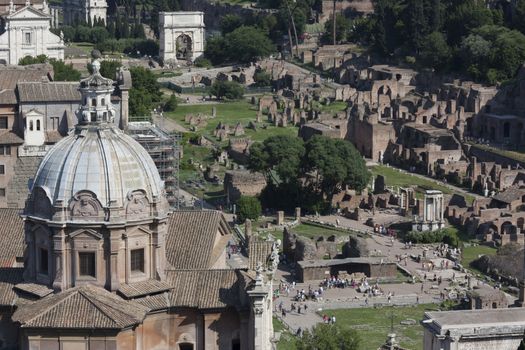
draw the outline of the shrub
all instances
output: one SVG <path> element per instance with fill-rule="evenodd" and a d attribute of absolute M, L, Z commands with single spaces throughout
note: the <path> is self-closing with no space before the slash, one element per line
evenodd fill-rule
<path fill-rule="evenodd" d="M 255 197 L 245 196 L 241 196 L 236 204 L 237 206 L 238 220 L 243 223 L 247 219 L 253 220 L 257 220 L 261 213 L 261 205 L 259 200 Z"/>
<path fill-rule="evenodd" d="M 233 81 L 222 81 L 216 80 L 210 88 L 209 91 L 211 95 L 216 96 L 218 100 L 224 98 L 231 100 L 241 99 L 244 94 L 244 87 L 238 83 Z"/>
<path fill-rule="evenodd" d="M 198 57 L 194 62 L 195 67 L 208 68 L 212 67 L 212 64 L 210 60 L 206 58 L 202 57 Z"/>
<path fill-rule="evenodd" d="M 176 97 L 175 94 L 172 94 L 168 100 L 164 105 L 164 111 L 170 112 L 175 111 L 178 105 L 178 102 Z"/>

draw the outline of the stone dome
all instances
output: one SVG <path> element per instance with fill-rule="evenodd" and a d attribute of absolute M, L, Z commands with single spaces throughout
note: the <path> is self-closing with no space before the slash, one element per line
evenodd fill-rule
<path fill-rule="evenodd" d="M 34 216 L 57 221 L 84 221 L 88 220 L 103 221 L 127 221 L 140 220 L 152 217 L 166 216 L 168 207 L 164 191 L 164 184 L 152 159 L 146 150 L 137 142 L 117 128 L 111 125 L 102 125 L 78 125 L 74 131 L 55 145 L 46 155 L 40 165 L 32 186 L 30 198 L 26 206 L 26 215 Z"/>

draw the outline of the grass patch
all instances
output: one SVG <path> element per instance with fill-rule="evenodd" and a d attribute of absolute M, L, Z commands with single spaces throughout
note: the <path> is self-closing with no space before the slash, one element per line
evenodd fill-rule
<path fill-rule="evenodd" d="M 341 236 L 345 236 L 349 235 L 349 232 L 338 230 L 332 229 L 328 227 L 323 227 L 304 223 L 299 225 L 292 228 L 291 231 L 302 236 L 310 238 L 314 238 L 319 236 L 323 236 L 327 237 L 332 235 Z"/>
<path fill-rule="evenodd" d="M 200 113 L 206 115 L 211 116 L 213 107 L 216 107 L 216 118 L 210 119 L 205 127 L 196 131 L 196 134 L 208 136 L 211 140 L 218 140 L 213 136 L 213 132 L 219 123 L 227 124 L 232 128 L 241 123 L 246 131 L 244 137 L 248 137 L 255 141 L 262 141 L 271 136 L 278 135 L 297 135 L 298 128 L 294 126 L 290 126 L 285 128 L 272 126 L 266 123 L 264 129 L 261 124 L 256 131 L 247 128 L 249 122 L 255 122 L 257 114 L 257 106 L 252 105 L 247 100 L 201 105 L 188 105 L 180 104 L 175 112 L 166 113 L 166 115 L 175 120 L 189 129 L 190 125 L 184 121 L 186 114 L 193 114 L 195 115 Z M 227 144 L 227 141 L 222 144 Z"/>
<path fill-rule="evenodd" d="M 381 175 L 385 176 L 386 185 L 394 187 L 408 187 L 416 185 L 416 196 L 419 198 L 423 198 L 424 192 L 427 190 L 437 190 L 441 191 L 445 194 L 452 194 L 455 192 L 448 187 L 435 182 L 431 180 L 429 180 L 403 172 L 394 168 L 380 165 L 371 167 L 371 171 L 374 176 Z M 467 194 L 460 194 L 465 196 L 466 202 L 470 205 L 474 200 L 474 196 Z"/>
<path fill-rule="evenodd" d="M 462 255 L 462 260 L 461 262 L 464 267 L 472 269 L 470 266 L 470 263 L 475 260 L 481 255 L 496 255 L 497 249 L 488 246 L 480 245 L 470 245 L 472 246 L 467 246 L 463 248 Z"/>
<path fill-rule="evenodd" d="M 393 313 L 393 324 L 397 339 L 401 346 L 410 349 L 421 349 L 423 346 L 423 327 L 418 323 L 423 317 L 425 311 L 434 310 L 439 306 L 433 304 L 424 304 L 411 307 L 400 307 L 368 308 L 328 310 L 320 312 L 330 316 L 335 315 L 338 323 L 344 328 L 350 328 L 355 329 L 360 334 L 361 340 L 360 350 L 378 349 L 385 342 L 387 335 L 391 330 L 391 318 Z M 401 325 L 400 322 L 407 319 L 413 319 L 417 321 L 416 325 Z"/>
<path fill-rule="evenodd" d="M 294 336 L 288 332 L 282 323 L 278 318 L 274 317 L 273 318 L 273 322 L 274 332 L 281 332 L 281 335 L 280 340 L 277 344 L 277 350 L 292 350 L 296 349 L 295 345 Z"/>

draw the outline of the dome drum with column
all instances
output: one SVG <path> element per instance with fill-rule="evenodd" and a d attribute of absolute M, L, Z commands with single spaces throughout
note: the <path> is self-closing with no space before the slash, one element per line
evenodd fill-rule
<path fill-rule="evenodd" d="M 114 82 L 99 75 L 99 61 L 93 61 L 93 75 L 81 82 L 82 105 L 77 112 L 79 121 L 74 130 L 51 149 L 43 159 L 36 174 L 24 213 L 26 225 L 26 235 L 25 279 L 47 285 L 56 290 L 62 290 L 84 284 L 96 284 L 113 291 L 118 290 L 121 284 L 164 278 L 165 260 L 164 240 L 169 209 L 163 182 L 151 157 L 142 146 L 113 124 L 114 112 L 109 102 Z"/>

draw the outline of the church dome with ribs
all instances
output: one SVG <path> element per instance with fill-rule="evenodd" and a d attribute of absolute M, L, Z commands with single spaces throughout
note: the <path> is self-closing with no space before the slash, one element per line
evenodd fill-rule
<path fill-rule="evenodd" d="M 91 77 L 82 81 L 90 84 L 81 85 L 80 89 L 83 95 L 83 104 L 77 112 L 79 123 L 71 133 L 51 148 L 42 161 L 34 179 L 29 200 L 26 205 L 26 215 L 60 222 L 69 221 L 126 222 L 166 216 L 168 209 L 163 183 L 154 162 L 148 152 L 137 142 L 114 125 L 113 119 L 114 111 L 109 101 L 112 89 L 111 80 L 101 77 L 98 72 L 99 64 L 95 61 L 93 65 L 95 71 Z"/>

